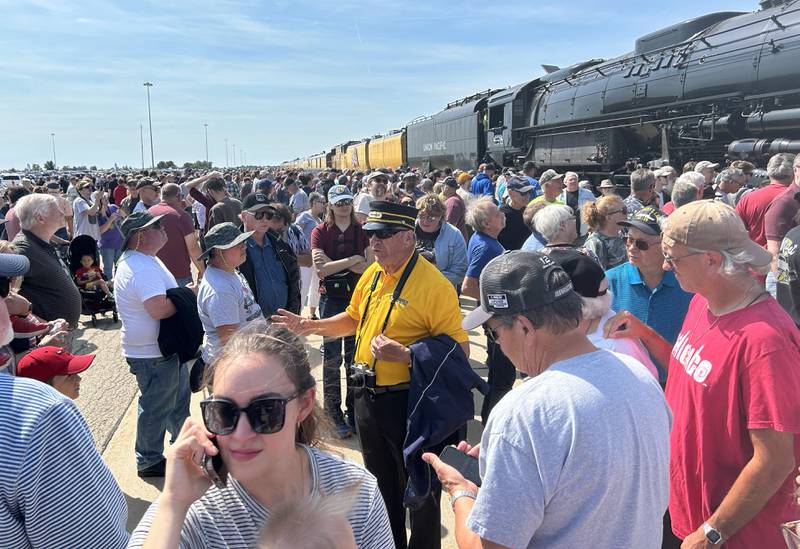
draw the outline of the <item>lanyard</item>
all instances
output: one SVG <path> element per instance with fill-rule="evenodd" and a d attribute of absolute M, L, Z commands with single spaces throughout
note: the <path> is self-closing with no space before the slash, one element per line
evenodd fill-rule
<path fill-rule="evenodd" d="M 387 327 L 393 307 L 399 299 L 404 286 L 414 267 L 418 258 L 418 253 L 416 249 L 406 266 L 393 292 L 389 308 L 379 333 L 383 333 Z M 380 277 L 381 273 L 379 269 L 375 274 L 372 282 L 363 313 L 359 321 L 358 328 L 358 338 L 357 336 L 354 352 L 354 357 L 357 356 L 362 334 L 361 330 L 368 313 L 372 296 Z M 377 362 L 377 358 L 373 358 L 371 367 L 374 371 Z"/>

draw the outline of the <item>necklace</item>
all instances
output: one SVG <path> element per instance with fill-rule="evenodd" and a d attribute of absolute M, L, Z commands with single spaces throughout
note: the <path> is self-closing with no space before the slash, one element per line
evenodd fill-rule
<path fill-rule="evenodd" d="M 694 339 L 696 342 L 703 338 L 711 329 L 715 327 L 719 320 L 724 316 L 735 311 L 748 308 L 764 295 L 768 292 L 762 290 L 744 306 L 740 308 L 740 304 L 746 300 L 748 296 L 746 291 L 744 298 L 738 302 L 731 310 L 719 315 L 715 317 L 714 321 L 710 324 L 702 334 Z M 692 333 L 694 333 L 701 317 L 699 314 L 692 329 Z M 711 312 L 708 306 L 708 302 L 706 302 L 705 309 L 706 314 Z"/>

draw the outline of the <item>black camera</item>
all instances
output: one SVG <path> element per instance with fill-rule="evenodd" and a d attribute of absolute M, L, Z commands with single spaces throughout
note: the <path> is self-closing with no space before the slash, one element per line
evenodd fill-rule
<path fill-rule="evenodd" d="M 350 385 L 355 389 L 359 389 L 368 388 L 372 389 L 376 387 L 376 376 L 375 371 L 368 367 L 368 365 L 364 363 L 356 363 L 349 366 L 349 376 Z"/>

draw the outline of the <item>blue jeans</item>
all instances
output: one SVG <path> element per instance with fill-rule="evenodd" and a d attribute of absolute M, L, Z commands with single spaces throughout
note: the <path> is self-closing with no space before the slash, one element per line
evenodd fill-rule
<path fill-rule="evenodd" d="M 116 261 L 121 257 L 121 249 L 109 248 L 100 248 L 100 254 L 102 261 L 102 268 L 104 273 L 108 279 L 113 279 L 114 269 Z"/>
<path fill-rule="evenodd" d="M 355 350 L 355 340 L 353 336 L 339 338 L 323 337 L 323 386 L 324 408 L 327 414 L 335 424 L 339 424 L 344 420 L 343 415 L 341 397 L 341 381 L 342 361 L 344 357 L 345 379 L 347 379 L 349 365 L 352 364 Z M 350 301 L 346 299 L 336 298 L 320 295 L 319 311 L 321 319 L 332 317 L 345 311 Z M 353 391 L 348 382 L 345 403 L 347 416 L 353 425 L 354 416 Z M 369 346 L 369 341 L 361 343 Z"/>
<path fill-rule="evenodd" d="M 137 429 L 135 447 L 137 467 L 140 471 L 163 460 L 164 437 L 167 430 L 171 436 L 171 444 L 176 439 L 183 425 L 184 421 L 189 415 L 190 393 L 187 368 L 185 364 L 180 364 L 177 354 L 169 357 L 151 358 L 126 358 L 131 371 L 136 377 L 141 394 L 138 401 Z"/>

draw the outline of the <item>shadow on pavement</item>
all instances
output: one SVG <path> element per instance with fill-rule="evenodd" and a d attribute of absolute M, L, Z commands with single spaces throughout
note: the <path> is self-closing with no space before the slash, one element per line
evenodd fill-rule
<path fill-rule="evenodd" d="M 128 509 L 128 515 L 126 527 L 127 532 L 131 532 L 135 529 L 142 517 L 150 506 L 151 502 L 133 497 L 125 493 L 124 495 Z"/>

